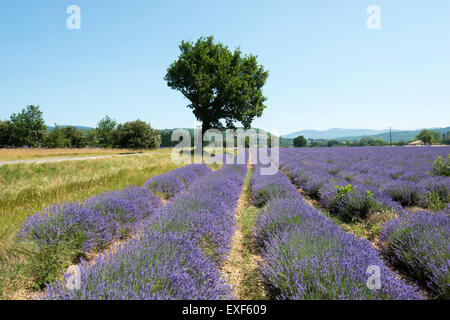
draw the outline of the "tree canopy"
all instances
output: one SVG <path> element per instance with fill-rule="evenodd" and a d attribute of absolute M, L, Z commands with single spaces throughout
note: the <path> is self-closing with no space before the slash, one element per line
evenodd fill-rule
<path fill-rule="evenodd" d="M 43 144 L 45 136 L 47 133 L 47 127 L 42 116 L 42 112 L 40 111 L 39 106 L 29 105 L 17 114 L 12 114 L 10 118 L 10 132 L 9 143 L 15 146 L 20 146 L 39 147 Z"/>
<path fill-rule="evenodd" d="M 122 148 L 137 149 L 141 149 L 158 148 L 161 143 L 161 137 L 158 131 L 151 128 L 150 124 L 140 120 L 128 122 L 124 124 L 119 124 L 115 130 L 114 135 L 116 142 L 117 146 Z"/>
<path fill-rule="evenodd" d="M 260 117 L 266 107 L 263 103 L 268 99 L 263 96 L 262 89 L 268 77 L 268 73 L 262 66 L 257 64 L 256 55 L 243 55 L 238 47 L 233 53 L 224 44 L 214 42 L 214 38 L 211 36 L 206 38 L 202 37 L 195 43 L 183 40 L 179 47 L 181 52 L 177 60 L 169 66 L 165 79 L 170 87 L 181 92 L 191 103 L 187 106 L 192 109 L 195 116 L 202 124 L 202 133 L 211 128 L 221 129 L 226 128 L 235 128 L 234 122 L 240 122 L 245 128 L 249 128 L 255 117 Z"/>
<path fill-rule="evenodd" d="M 427 145 L 428 143 L 428 145 L 432 143 L 434 136 L 433 137 L 433 132 L 427 129 L 422 129 L 417 136 L 417 140 L 418 139 L 422 141 Z"/>
<path fill-rule="evenodd" d="M 298 136 L 293 139 L 293 143 L 294 147 L 305 147 L 307 144 L 307 140 L 303 137 L 305 136 Z"/>
<path fill-rule="evenodd" d="M 107 115 L 97 123 L 96 133 L 99 145 L 102 147 L 107 148 L 113 147 L 114 143 L 113 132 L 116 127 L 117 123 L 116 121 L 112 119 Z"/>

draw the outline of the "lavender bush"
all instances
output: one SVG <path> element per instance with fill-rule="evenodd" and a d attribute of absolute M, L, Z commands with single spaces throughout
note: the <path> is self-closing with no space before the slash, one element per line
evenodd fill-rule
<path fill-rule="evenodd" d="M 440 214 L 429 212 L 407 212 L 398 218 L 387 223 L 380 234 L 380 240 L 382 244 L 382 252 L 386 259 L 392 264 L 401 268 L 410 276 L 429 288 L 437 298 L 450 299 L 450 247 L 449 243 L 450 233 L 450 216 L 444 212 Z"/>
<path fill-rule="evenodd" d="M 250 187 L 252 194 L 252 201 L 255 206 L 262 207 L 268 202 L 273 199 L 283 198 L 283 199 L 296 197 L 298 193 L 296 189 L 286 178 L 284 174 L 280 170 L 274 175 L 261 175 L 261 167 L 256 164 L 250 185 Z"/>
<path fill-rule="evenodd" d="M 164 174 L 152 177 L 144 183 L 143 187 L 148 189 L 156 195 L 161 196 L 165 199 L 169 199 L 173 197 L 178 193 L 185 190 L 191 184 L 198 179 L 212 171 L 204 164 L 193 164 L 187 166 L 176 169 Z"/>
<path fill-rule="evenodd" d="M 314 209 L 305 205 L 301 198 L 292 200 L 276 200 L 269 204 L 259 219 L 255 231 L 259 242 L 262 246 L 262 257 L 264 261 L 261 271 L 262 276 L 273 298 L 280 299 L 422 299 L 411 286 L 406 285 L 403 281 L 398 279 L 395 275 L 383 262 L 376 251 L 367 240 L 362 240 L 345 232 Z M 369 276 L 366 272 L 369 266 L 379 266 L 381 274 L 381 289 L 368 289 L 367 280 Z"/>
<path fill-rule="evenodd" d="M 112 256 L 102 255 L 96 259 L 94 266 L 83 262 L 81 266 L 81 288 L 77 290 L 70 290 L 66 288 L 64 282 L 59 281 L 48 286 L 44 298 L 48 299 L 69 300 L 141 300 L 178 299 L 185 300 L 208 299 L 224 299 L 231 298 L 229 286 L 224 283 L 217 268 L 187 236 L 183 236 L 177 233 L 151 233 L 122 246 Z"/>
<path fill-rule="evenodd" d="M 352 221 L 355 219 L 364 219 L 368 217 L 371 212 L 389 208 L 396 211 L 401 212 L 402 208 L 400 204 L 396 203 L 383 193 L 378 191 L 372 192 L 370 188 L 363 184 L 347 184 L 341 181 L 339 182 L 331 181 L 325 184 L 318 192 L 320 203 L 332 213 L 338 215 L 343 221 Z"/>
<path fill-rule="evenodd" d="M 114 240 L 123 237 L 136 228 L 143 219 L 155 213 L 160 205 L 160 201 L 148 191 L 142 188 L 134 187 L 129 187 L 121 191 L 114 191 L 106 192 L 98 196 L 90 198 L 84 202 L 69 203 L 65 205 L 57 205 L 29 217 L 24 222 L 18 236 L 21 241 L 32 241 L 41 247 L 62 244 L 68 244 L 72 247 L 86 252 L 95 249 L 104 248 Z"/>

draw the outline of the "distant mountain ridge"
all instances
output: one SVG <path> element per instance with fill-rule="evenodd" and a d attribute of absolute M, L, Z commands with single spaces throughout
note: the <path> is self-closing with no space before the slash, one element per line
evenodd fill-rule
<path fill-rule="evenodd" d="M 334 139 L 342 137 L 357 136 L 362 136 L 375 135 L 384 133 L 389 132 L 389 129 L 383 130 L 361 129 L 350 129 L 334 128 L 322 131 L 320 130 L 303 130 L 282 136 L 284 138 L 288 138 L 292 139 L 298 136 L 303 135 L 307 139 Z"/>
<path fill-rule="evenodd" d="M 414 140 L 419 132 L 423 129 L 419 129 L 415 130 L 395 131 L 392 131 L 392 142 L 397 142 Z M 369 136 L 375 139 L 380 138 L 387 142 L 391 141 L 390 140 L 390 136 L 388 131 L 387 133 L 385 133 Z M 356 141 L 368 136 L 351 136 L 338 138 L 335 140 Z M 428 130 L 437 131 L 443 134 L 447 132 L 450 131 L 450 126 L 445 128 L 431 128 Z"/>
<path fill-rule="evenodd" d="M 62 125 L 58 127 L 67 127 L 71 126 L 76 128 L 80 130 L 86 132 L 84 131 L 88 131 L 93 129 L 95 128 L 90 127 L 74 125 Z M 48 126 L 48 130 L 50 131 L 54 129 L 56 127 L 54 126 Z"/>
<path fill-rule="evenodd" d="M 303 130 L 282 136 L 285 138 L 292 139 L 302 134 L 307 139 L 321 139 L 328 140 L 333 139 L 343 141 L 358 141 L 362 138 L 367 137 L 371 137 L 375 139 L 380 138 L 389 143 L 390 137 L 389 129 L 383 130 L 359 129 L 346 129 L 332 128 L 324 131 L 314 130 Z M 422 129 L 410 130 L 402 130 L 392 129 L 392 142 L 408 141 L 413 140 Z M 429 128 L 429 130 L 438 131 L 444 133 L 450 131 L 450 127 L 446 127 L 444 128 Z"/>

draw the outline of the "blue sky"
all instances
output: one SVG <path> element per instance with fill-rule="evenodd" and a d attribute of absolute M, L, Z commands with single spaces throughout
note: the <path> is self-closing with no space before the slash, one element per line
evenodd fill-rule
<path fill-rule="evenodd" d="M 70 124 L 94 126 L 106 113 L 120 122 L 138 119 L 147 121 L 157 128 L 192 127 L 195 119 L 181 94 L 169 88 L 163 80 L 167 67 L 178 57 L 180 40 L 195 40 L 201 36 L 214 35 L 216 39 L 232 48 L 240 46 L 243 52 L 257 54 L 259 62 L 271 73 L 263 92 L 268 98 L 265 114 L 252 124 L 256 127 L 272 130 L 276 129 L 283 134 L 303 129 L 352 128 L 384 129 L 390 126 L 399 129 L 448 126 L 450 117 L 450 0 L 410 1 L 345 0 L 335 1 L 192 0 L 188 1 L 124 0 L 38 0 L 2 0 L 0 6 L 0 120 L 30 104 L 40 105 L 47 124 Z M 66 29 L 67 8 L 72 3 L 81 8 L 81 30 Z M 368 5 L 377 4 L 381 10 L 381 30 L 369 30 L 366 25 Z"/>

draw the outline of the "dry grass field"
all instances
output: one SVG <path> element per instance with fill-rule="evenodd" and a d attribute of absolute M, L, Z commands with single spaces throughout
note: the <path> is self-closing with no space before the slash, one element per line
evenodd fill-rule
<path fill-rule="evenodd" d="M 119 149 L 88 148 L 77 149 L 73 148 L 58 148 L 52 149 L 34 148 L 26 149 L 19 148 L 15 149 L 0 149 L 0 161 L 26 160 L 47 158 L 70 157 L 96 156 L 105 155 L 116 155 L 134 153 L 143 153 L 154 152 L 149 150 L 141 150 Z"/>

